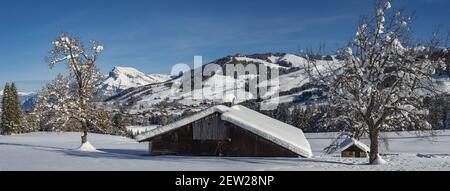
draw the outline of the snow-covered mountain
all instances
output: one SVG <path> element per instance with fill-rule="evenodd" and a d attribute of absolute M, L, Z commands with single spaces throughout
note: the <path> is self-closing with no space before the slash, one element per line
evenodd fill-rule
<path fill-rule="evenodd" d="M 107 77 L 106 75 L 105 80 L 99 83 L 99 87 L 101 91 L 100 97 L 107 97 L 115 95 L 127 89 L 132 88 L 143 86 L 150 84 L 155 84 L 167 81 L 171 79 L 170 75 L 156 74 L 152 74 L 148 75 L 134 68 L 126 67 L 114 67 Z M 31 92 L 18 92 L 20 101 L 21 101 L 23 110 L 27 110 L 31 109 L 34 104 L 38 94 Z M 2 100 L 3 94 L 3 90 L 0 90 L 0 101 Z M 0 105 L 0 111 L 1 109 L 1 103 Z"/>
<path fill-rule="evenodd" d="M 19 98 L 22 104 L 22 108 L 25 110 L 28 110 L 33 106 L 35 98 L 36 98 L 37 94 L 33 92 L 18 92 Z M 0 90 L 0 102 L 3 98 L 3 90 Z M 0 103 L 0 111 L 1 111 L 1 107 L 2 107 Z"/>
<path fill-rule="evenodd" d="M 20 96 L 25 96 L 23 97 L 28 96 L 32 96 L 36 94 L 37 93 L 31 92 L 18 92 L 19 97 Z M 3 96 L 4 92 L 4 90 L 0 90 L 0 96 Z"/>
<path fill-rule="evenodd" d="M 121 92 L 126 89 L 143 86 L 150 84 L 161 83 L 169 80 L 172 78 L 168 75 L 156 74 L 146 74 L 137 70 L 137 69 L 129 67 L 114 67 L 105 80 L 100 84 L 100 88 L 104 95 L 110 96 Z"/>
<path fill-rule="evenodd" d="M 120 102 L 122 106 L 127 106 L 130 113 L 158 113 L 162 110 L 171 110 L 170 114 L 181 114 L 185 109 L 200 108 L 204 105 L 223 102 L 223 100 L 209 99 L 218 95 L 227 95 L 234 94 L 235 90 L 244 91 L 248 81 L 258 76 L 249 76 L 233 78 L 229 76 L 225 76 L 219 73 L 207 78 L 203 79 L 203 87 L 204 88 L 183 94 L 173 95 L 174 87 L 180 87 L 179 89 L 175 88 L 175 91 L 180 91 L 182 84 L 186 83 L 184 78 L 178 78 L 157 84 L 152 84 L 127 90 L 107 100 L 110 104 Z M 321 102 L 324 97 L 323 93 L 319 87 L 314 87 L 310 82 L 309 76 L 304 69 L 310 64 L 307 59 L 299 55 L 282 53 L 268 53 L 266 54 L 240 55 L 228 56 L 217 60 L 208 64 L 216 64 L 221 66 L 253 63 L 251 64 L 262 65 L 271 68 L 277 68 L 280 72 L 280 86 L 275 86 L 266 82 L 259 82 L 259 87 L 265 86 L 270 88 L 268 94 L 261 97 L 256 97 L 248 92 L 240 92 L 246 95 L 247 99 L 254 100 L 259 99 L 258 103 L 263 103 L 266 110 L 275 109 L 276 105 L 273 96 L 279 94 L 278 98 L 281 103 L 293 102 L 301 104 L 305 104 Z M 333 56 L 324 56 L 318 59 L 317 66 L 319 70 L 327 70 L 331 68 L 339 67 L 339 61 Z M 218 91 L 213 87 L 221 87 L 224 82 L 236 85 L 231 87 L 227 85 L 225 89 Z M 192 96 L 201 92 L 207 99 L 196 99 Z M 177 108 L 163 107 L 158 107 L 162 103 L 169 103 Z M 236 99 L 236 103 L 246 102 L 248 100 Z"/>

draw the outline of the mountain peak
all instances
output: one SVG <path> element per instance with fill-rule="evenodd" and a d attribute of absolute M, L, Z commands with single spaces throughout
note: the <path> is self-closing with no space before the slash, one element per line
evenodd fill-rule
<path fill-rule="evenodd" d="M 141 72 L 138 70 L 134 68 L 130 67 L 125 67 L 117 66 L 112 69 L 111 73 L 118 74 L 139 74 L 146 75 L 142 72 Z"/>
<path fill-rule="evenodd" d="M 114 94 L 129 88 L 132 88 L 146 85 L 151 84 L 163 82 L 170 80 L 172 78 L 168 75 L 158 74 L 152 74 L 148 75 L 132 67 L 128 67 L 116 66 L 111 71 L 105 81 L 102 83 L 100 88 L 105 91 L 110 92 L 110 94 Z"/>

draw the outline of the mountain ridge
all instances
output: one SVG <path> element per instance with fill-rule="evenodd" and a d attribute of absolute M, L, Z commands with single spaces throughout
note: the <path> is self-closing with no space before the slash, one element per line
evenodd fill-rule
<path fill-rule="evenodd" d="M 216 64 L 222 67 L 230 65 L 255 63 L 258 66 L 266 66 L 270 68 L 277 68 L 280 72 L 280 87 L 272 87 L 273 85 L 263 82 L 257 86 L 267 85 L 274 89 L 281 88 L 261 97 L 257 97 L 246 92 L 242 92 L 252 100 L 256 100 L 260 99 L 259 103 L 266 102 L 267 108 L 263 108 L 269 110 L 273 106 L 270 97 L 278 93 L 282 103 L 287 102 L 308 102 L 313 103 L 321 100 L 324 96 L 322 91 L 318 87 L 310 86 L 309 76 L 303 69 L 307 67 L 310 63 L 306 57 L 299 55 L 287 53 L 265 53 L 261 54 L 244 55 L 238 54 L 221 58 L 204 65 Z M 204 105 L 222 103 L 224 100 L 197 99 L 189 92 L 179 95 L 173 95 L 173 91 L 178 92 L 181 84 L 185 83 L 183 78 L 179 77 L 168 81 L 160 83 L 131 88 L 126 90 L 107 99 L 106 102 L 111 104 L 118 103 L 127 108 L 130 113 L 137 113 L 160 112 L 156 107 L 162 104 L 178 105 L 172 109 L 171 114 L 180 115 L 183 111 L 181 110 L 192 108 L 200 108 Z M 232 93 L 235 89 L 228 89 L 218 92 L 212 89 L 220 84 L 220 80 L 225 78 L 231 82 L 236 84 L 240 89 L 245 89 L 247 81 L 256 76 L 233 78 L 216 73 L 213 75 L 203 79 L 203 88 L 200 90 L 194 90 L 192 94 L 203 93 L 205 96 L 214 97 L 221 94 L 228 95 Z M 324 68 L 328 65 L 335 67 L 339 61 L 335 56 L 317 56 L 313 59 L 320 60 L 318 64 Z M 236 100 L 239 104 L 248 100 Z M 170 110 L 167 106 L 163 110 Z"/>
<path fill-rule="evenodd" d="M 160 74 L 146 74 L 134 68 L 130 67 L 116 66 L 109 73 L 105 80 L 100 83 L 98 87 L 102 91 L 104 95 L 111 96 L 129 88 L 133 88 L 150 84 L 158 83 L 170 80 L 172 78 L 168 75 Z"/>

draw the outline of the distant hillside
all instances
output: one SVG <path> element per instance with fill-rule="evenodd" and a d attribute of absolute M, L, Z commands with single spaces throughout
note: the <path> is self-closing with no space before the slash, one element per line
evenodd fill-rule
<path fill-rule="evenodd" d="M 258 97 L 247 92 L 243 92 L 252 102 L 262 103 L 262 110 L 269 110 L 276 109 L 275 99 L 271 99 L 273 95 L 279 94 L 279 102 L 286 103 L 312 104 L 322 102 L 324 97 L 324 94 L 320 87 L 314 87 L 309 80 L 309 76 L 304 69 L 310 66 L 307 59 L 299 55 L 282 53 L 267 53 L 265 54 L 241 55 L 228 56 L 217 60 L 208 64 L 217 64 L 225 68 L 226 65 L 247 64 L 251 63 L 256 65 L 279 69 L 280 73 L 280 85 L 279 89 L 266 82 L 260 82 L 258 86 L 267 86 L 270 90 L 268 94 Z M 124 91 L 108 99 L 107 102 L 112 105 L 118 103 L 131 113 L 146 113 L 150 112 L 155 113 L 164 113 L 181 114 L 184 110 L 200 108 L 207 105 L 224 102 L 223 100 L 211 99 L 193 99 L 191 92 L 185 94 L 173 96 L 172 87 L 176 87 L 180 92 L 182 84 L 186 83 L 183 78 L 175 79 L 160 83 L 131 88 Z M 202 92 L 209 97 L 213 97 L 218 94 L 227 95 L 232 94 L 237 89 L 244 90 L 248 80 L 256 79 L 256 76 L 242 76 L 235 78 L 218 74 L 214 74 L 213 76 L 203 79 L 203 90 L 194 90 L 194 94 Z M 339 60 L 334 56 L 323 56 L 315 58 L 321 71 L 326 69 L 339 67 Z M 220 92 L 213 89 L 219 86 L 226 79 L 226 83 L 235 84 L 237 88 L 225 89 Z M 162 108 L 163 112 L 159 110 L 161 104 L 169 104 L 169 106 Z M 246 102 L 247 100 L 237 99 L 236 103 Z"/>

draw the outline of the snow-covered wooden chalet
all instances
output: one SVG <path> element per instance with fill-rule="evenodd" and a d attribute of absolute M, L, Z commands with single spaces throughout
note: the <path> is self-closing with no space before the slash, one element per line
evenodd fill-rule
<path fill-rule="evenodd" d="M 341 151 L 341 157 L 348 158 L 367 158 L 370 152 L 370 148 L 368 146 L 361 142 L 353 138 L 349 138 L 345 140 L 344 140 L 342 144 L 340 145 Z"/>
<path fill-rule="evenodd" d="M 233 107 L 221 106 L 215 106 L 173 123 L 153 130 L 137 137 L 139 142 L 149 142 L 149 151 L 151 155 L 171 155 L 194 156 L 216 156 L 239 157 L 312 157 L 311 147 L 309 143 L 301 130 L 295 127 L 269 117 L 252 110 L 243 106 L 238 105 Z"/>

